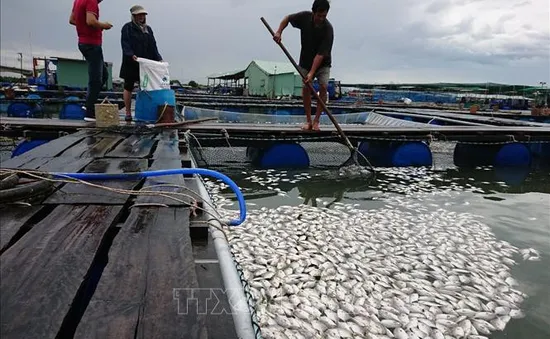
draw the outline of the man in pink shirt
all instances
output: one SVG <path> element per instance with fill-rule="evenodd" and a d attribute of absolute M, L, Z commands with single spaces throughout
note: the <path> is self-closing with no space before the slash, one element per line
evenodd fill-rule
<path fill-rule="evenodd" d="M 88 65 L 88 74 L 89 78 L 87 91 L 86 106 L 86 114 L 84 120 L 89 121 L 95 121 L 95 103 L 96 103 L 102 88 L 108 78 L 108 71 L 105 65 L 102 48 L 102 36 L 103 30 L 108 30 L 113 27 L 109 22 L 99 22 L 99 3 L 103 0 L 74 0 L 73 7 L 69 22 L 76 27 L 78 38 L 78 46 Z"/>

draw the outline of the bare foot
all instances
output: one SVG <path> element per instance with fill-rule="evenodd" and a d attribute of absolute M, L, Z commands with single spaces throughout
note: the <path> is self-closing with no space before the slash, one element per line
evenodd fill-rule
<path fill-rule="evenodd" d="M 312 126 L 312 129 L 315 131 L 320 131 L 320 129 L 319 122 L 314 122 Z"/>
<path fill-rule="evenodd" d="M 300 128 L 304 131 L 308 131 L 312 129 L 312 125 L 311 123 L 307 123 L 305 124 Z"/>

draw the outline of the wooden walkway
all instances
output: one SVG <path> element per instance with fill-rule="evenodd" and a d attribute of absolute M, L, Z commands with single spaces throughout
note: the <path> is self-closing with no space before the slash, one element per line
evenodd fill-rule
<path fill-rule="evenodd" d="M 405 139 L 409 138 L 424 138 L 445 140 L 494 141 L 550 141 L 550 124 L 540 124 L 540 126 L 501 126 L 481 125 L 473 126 L 469 125 L 443 126 L 426 124 L 422 126 L 388 126 L 360 124 L 341 125 L 342 129 L 350 139 L 357 140 L 376 137 Z M 269 124 L 205 122 L 203 123 L 189 125 L 180 129 L 188 130 L 197 135 L 224 136 L 229 136 L 241 139 L 269 138 L 274 140 L 288 138 L 301 138 L 305 140 L 321 138 L 326 141 L 333 141 L 339 138 L 334 125 L 322 125 L 320 132 L 304 131 L 300 130 L 300 126 L 292 124 Z M 85 128 L 92 128 L 95 124 L 74 120 L 19 118 L 2 118 L 0 136 L 17 136 L 32 131 L 36 133 L 55 134 L 61 131 L 72 131 Z"/>
<path fill-rule="evenodd" d="M 187 299 L 192 294 L 180 292 L 187 289 L 208 288 L 224 289 L 217 257 L 205 223 L 196 223 L 205 216 L 198 210 L 194 217 L 191 198 L 176 202 L 163 197 L 127 195 L 79 184 L 55 183 L 55 191 L 43 197 L 31 207 L 0 204 L 0 267 L 1 277 L 0 338 L 21 338 L 237 338 L 231 314 L 212 315 L 204 310 L 216 307 L 229 310 L 228 300 L 219 294 L 220 305 L 202 304 Z M 102 132 L 94 129 L 81 131 L 55 140 L 2 163 L 1 168 L 33 169 L 60 172 L 120 173 L 137 171 L 191 167 L 190 160 L 174 129 L 155 134 L 135 135 Z M 144 187 L 165 183 L 176 184 L 183 187 L 170 190 L 189 194 L 186 188 L 196 192 L 199 184 L 194 177 L 170 176 L 142 180 L 93 182 L 115 188 L 139 190 Z M 190 307 L 184 313 L 188 300 Z"/>

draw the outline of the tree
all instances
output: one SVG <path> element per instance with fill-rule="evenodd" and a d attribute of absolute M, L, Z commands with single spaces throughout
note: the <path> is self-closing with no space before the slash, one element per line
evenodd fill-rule
<path fill-rule="evenodd" d="M 196 88 L 199 86 L 198 83 L 193 80 L 189 81 L 188 85 L 191 87 Z"/>

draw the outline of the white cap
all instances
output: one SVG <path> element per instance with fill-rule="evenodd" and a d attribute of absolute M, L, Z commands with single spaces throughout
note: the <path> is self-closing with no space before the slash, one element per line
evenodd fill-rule
<path fill-rule="evenodd" d="M 148 13 L 144 8 L 143 6 L 139 5 L 135 5 L 131 7 L 130 11 L 132 15 L 144 14 L 148 14 Z"/>

